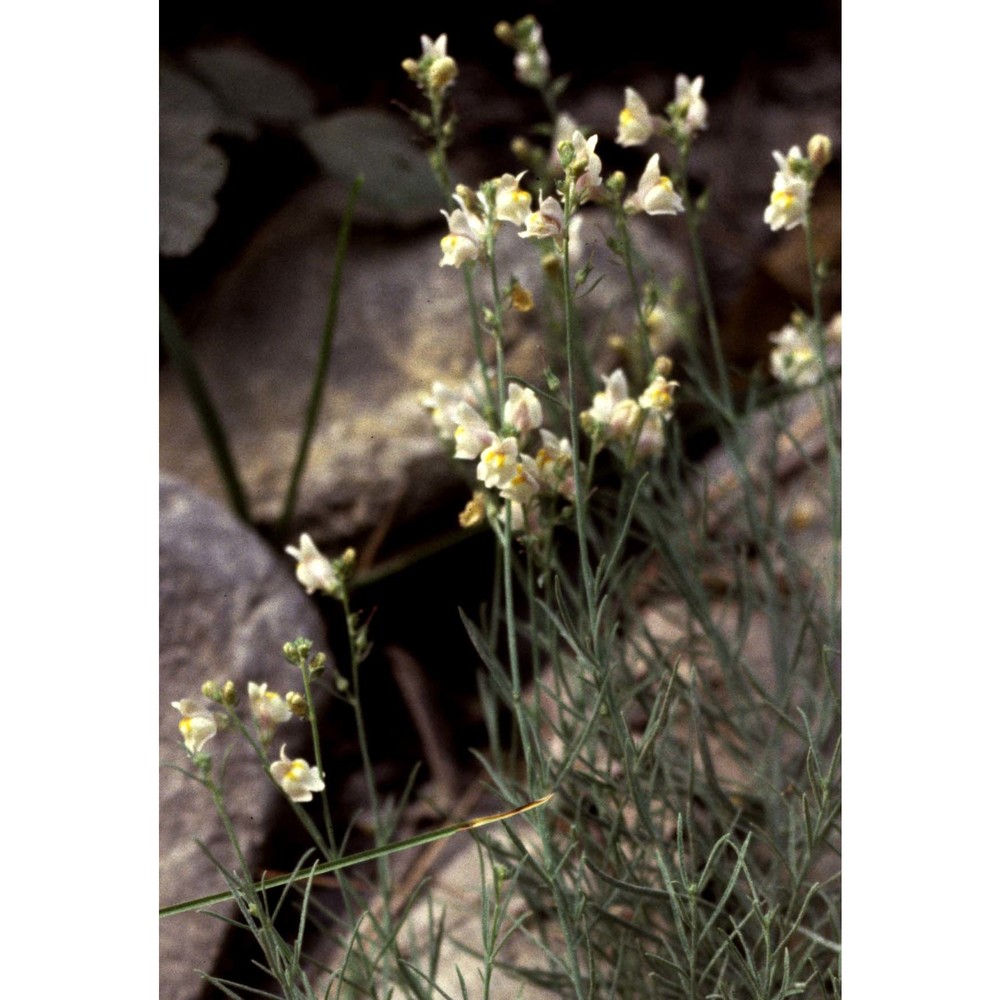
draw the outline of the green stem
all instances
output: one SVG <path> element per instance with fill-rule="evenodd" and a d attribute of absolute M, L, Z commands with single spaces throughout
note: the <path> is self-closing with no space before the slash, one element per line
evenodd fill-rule
<path fill-rule="evenodd" d="M 309 720 L 317 769 L 325 781 L 325 770 L 323 765 L 317 713 L 312 693 L 311 679 L 309 675 L 308 655 L 302 657 L 300 663 L 304 692 L 307 704 Z M 336 852 L 336 842 L 334 836 L 332 819 L 326 787 L 320 793 L 327 842 L 331 852 Z"/>
<path fill-rule="evenodd" d="M 301 478 L 305 468 L 312 439 L 318 419 L 332 351 L 334 331 L 337 323 L 342 273 L 355 206 L 363 183 L 363 177 L 359 175 L 353 183 L 338 234 L 334 268 L 327 313 L 322 333 L 319 355 L 314 375 L 312 390 L 299 443 L 299 447 L 290 479 L 279 524 L 279 537 L 287 535 L 294 512 Z"/>
<path fill-rule="evenodd" d="M 352 686 L 350 702 L 354 712 L 362 760 L 363 772 L 372 809 L 376 840 L 376 844 L 381 844 L 383 837 L 382 821 L 373 769 L 370 757 L 360 694 L 360 662 L 358 646 L 358 638 L 348 596 L 345 592 L 341 599 L 348 635 L 351 664 L 351 682 Z"/>
<path fill-rule="evenodd" d="M 643 312 L 641 296 L 634 269 L 631 240 L 624 211 L 620 199 L 616 199 L 614 207 L 615 216 L 620 236 L 620 244 L 638 321 L 638 335 L 640 351 L 645 371 L 643 376 L 648 378 L 653 365 L 653 357 L 650 342 L 649 328 Z"/>
<path fill-rule="evenodd" d="M 161 294 L 160 299 L 160 335 L 194 408 L 227 493 L 233 510 L 241 520 L 250 525 L 250 514 L 245 492 L 229 447 L 228 440 L 217 411 L 202 379 L 193 355 L 183 338 L 174 317 Z"/>
<path fill-rule="evenodd" d="M 680 186 L 695 270 L 696 280 L 709 334 L 710 344 L 719 384 L 723 411 L 727 419 L 733 421 L 733 411 L 728 372 L 721 344 L 721 338 L 705 264 L 704 253 L 700 238 L 698 212 L 689 192 L 687 171 L 688 151 L 683 149 L 681 157 Z"/>
<path fill-rule="evenodd" d="M 579 550 L 580 570 L 583 581 L 589 621 L 593 621 L 594 604 L 593 577 L 589 561 L 585 530 L 584 509 L 586 490 L 582 481 L 579 452 L 580 444 L 579 422 L 575 375 L 576 363 L 575 339 L 573 335 L 572 312 L 572 298 L 570 284 L 569 238 L 568 239 L 572 199 L 572 182 L 567 176 L 564 212 L 562 255 L 562 282 L 569 409 L 573 475 L 575 492 L 574 511 Z"/>
<path fill-rule="evenodd" d="M 259 884 L 261 889 L 279 888 L 310 877 L 326 875 L 355 865 L 385 857 L 391 854 L 432 843 L 460 832 L 477 828 L 508 819 L 546 804 L 554 793 L 545 796 L 510 810 L 487 816 L 464 821 L 401 841 L 373 848 L 319 864 L 308 871 L 295 874 L 277 876 L 263 880 Z M 226 901 L 231 898 L 231 893 L 227 891 L 190 900 L 161 908 L 158 913 L 161 918 L 195 910 Z"/>
<path fill-rule="evenodd" d="M 831 398 L 835 392 L 835 385 L 830 373 L 826 355 L 826 338 L 820 296 L 820 281 L 815 256 L 811 212 L 807 209 L 804 220 L 804 225 L 813 309 L 813 333 L 814 349 L 818 355 L 822 376 L 822 389 L 820 393 L 820 400 L 830 466 L 831 490 L 831 523 L 833 546 L 833 562 L 830 600 L 832 609 L 836 609 L 840 587 L 841 513 L 841 463 L 834 405 Z M 839 631 L 838 614 L 834 611 L 831 622 L 835 635 Z"/>

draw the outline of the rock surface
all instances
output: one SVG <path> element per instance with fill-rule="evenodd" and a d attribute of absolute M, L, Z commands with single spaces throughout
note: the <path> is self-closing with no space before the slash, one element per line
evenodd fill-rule
<path fill-rule="evenodd" d="M 203 681 L 233 679 L 245 705 L 247 681 L 268 682 L 273 691 L 299 687 L 295 673 L 281 655 L 282 644 L 300 635 L 314 640 L 317 649 L 325 648 L 323 622 L 295 580 L 292 560 L 281 561 L 262 541 L 221 506 L 172 476 L 160 477 L 160 757 L 164 765 L 188 766 L 177 727 L 180 716 L 170 704 L 185 697 L 199 700 Z M 160 897 L 162 906 L 224 889 L 220 874 L 193 841 L 198 837 L 226 866 L 232 866 L 232 851 L 207 791 L 171 766 L 160 767 Z M 243 849 L 251 866 L 264 863 L 263 850 L 277 817 L 286 809 L 246 746 L 238 746 L 235 733 L 219 733 L 204 749 L 214 755 L 217 775 L 225 749 L 232 748 L 224 773 L 225 796 Z M 190 913 L 166 918 L 160 922 L 160 1000 L 192 1000 L 202 995 L 202 986 L 193 969 L 213 970 L 227 933 L 227 925 L 204 914 Z M 289 742 L 289 753 L 306 751 L 308 729 L 295 718 L 281 728 L 276 739 Z"/>

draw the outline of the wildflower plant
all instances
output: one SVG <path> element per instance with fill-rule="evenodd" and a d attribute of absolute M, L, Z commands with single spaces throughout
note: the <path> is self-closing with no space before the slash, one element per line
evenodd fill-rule
<path fill-rule="evenodd" d="M 440 265 L 460 272 L 477 366 L 462 386 L 435 381 L 421 400 L 434 428 L 468 482 L 470 498 L 457 517 L 462 528 L 489 527 L 498 553 L 497 600 L 476 620 L 462 618 L 482 667 L 482 707 L 489 745 L 477 752 L 487 785 L 509 811 L 435 832 L 430 839 L 473 828 L 479 844 L 482 939 L 475 986 L 462 979 L 462 996 L 499 996 L 498 970 L 562 997 L 763 998 L 840 997 L 839 370 L 830 349 L 836 331 L 820 308 L 821 267 L 812 242 L 812 197 L 832 150 L 824 135 L 774 157 L 778 170 L 762 222 L 774 230 L 801 230 L 812 290 L 811 312 L 797 310 L 738 395 L 723 350 L 699 230 L 708 202 L 692 198 L 687 168 L 693 143 L 710 124 L 705 79 L 676 74 L 673 100 L 658 112 L 627 87 L 614 141 L 625 148 L 657 143 L 638 178 L 604 171 L 605 137 L 568 124 L 539 24 L 530 16 L 495 32 L 515 53 L 514 76 L 543 95 L 558 168 L 553 175 L 508 169 L 473 186 L 453 182 L 446 154 L 455 132 L 445 101 L 461 77 L 444 37 L 421 39 L 422 55 L 402 64 L 430 107 L 410 114 L 426 134 L 444 205 Z M 269 779 L 310 833 L 317 856 L 272 886 L 306 882 L 299 904 L 336 942 L 337 964 L 326 978 L 301 962 L 301 938 L 288 947 L 274 929 L 261 887 L 247 867 L 228 879 L 244 921 L 261 943 L 283 996 L 447 996 L 436 976 L 444 918 L 432 918 L 427 962 L 421 966 L 403 946 L 386 856 L 424 840 L 392 842 L 396 812 L 381 800 L 368 749 L 361 667 L 370 649 L 369 626 L 350 605 L 354 550 L 330 559 L 305 535 L 287 549 L 302 587 L 341 605 L 350 669 L 342 676 L 302 639 L 285 645 L 285 658 L 298 669 L 302 687 L 282 699 L 262 681 L 248 687 L 251 725 L 240 715 L 232 684 L 205 688 L 229 727 L 249 741 Z M 332 825 L 313 691 L 324 672 L 353 711 L 370 810 L 376 875 L 363 890 L 338 875 L 344 912 L 333 914 L 310 902 L 312 879 L 348 867 Z M 583 212 L 601 213 L 631 294 L 635 328 L 621 343 L 622 366 L 597 370 L 579 302 L 594 279 L 589 262 L 574 268 L 572 238 Z M 534 307 L 526 276 L 503 273 L 496 245 L 503 239 L 529 256 L 558 296 L 560 344 L 532 381 L 507 371 L 508 316 Z M 819 414 L 828 485 L 818 504 L 831 544 L 819 554 L 803 550 L 778 488 L 779 471 L 818 455 L 795 416 L 806 405 Z M 676 275 L 641 273 L 631 230 L 640 213 L 687 236 L 692 255 L 696 334 L 670 338 Z M 208 748 L 222 741 L 216 712 L 190 699 L 177 701 L 183 748 L 228 823 Z M 714 479 L 685 453 L 686 412 L 696 413 L 718 442 L 727 475 Z M 285 733 L 298 724 L 311 729 L 312 756 L 288 757 Z M 487 825 L 525 811 L 524 822 Z M 433 882 L 423 892 L 436 913 Z M 514 940 L 529 948 L 507 957 Z M 269 749 L 281 729 L 279 755 Z"/>

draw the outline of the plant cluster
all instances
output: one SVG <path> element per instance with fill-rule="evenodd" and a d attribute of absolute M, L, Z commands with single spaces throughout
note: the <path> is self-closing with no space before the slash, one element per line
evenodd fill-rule
<path fill-rule="evenodd" d="M 232 682 L 206 684 L 207 707 L 187 698 L 176 702 L 185 749 L 231 831 L 206 747 L 223 724 L 242 733 L 313 838 L 316 855 L 290 876 L 264 883 L 248 869 L 223 873 L 244 922 L 260 943 L 280 997 L 442 997 L 437 960 L 446 924 L 431 884 L 415 889 L 402 911 L 393 903 L 389 853 L 472 828 L 481 852 L 482 938 L 476 983 L 460 976 L 462 997 L 495 995 L 498 970 L 550 996 L 759 999 L 840 996 L 839 410 L 838 321 L 819 309 L 823 263 L 814 259 L 811 207 L 815 187 L 833 154 L 825 135 L 781 154 L 762 222 L 773 230 L 802 228 L 813 295 L 773 337 L 770 369 L 750 373 L 747 392 L 736 395 L 723 353 L 699 234 L 706 203 L 690 194 L 690 150 L 710 121 L 703 77 L 676 76 L 675 99 L 656 114 L 633 88 L 626 88 L 615 141 L 624 148 L 659 143 L 634 185 L 620 172 L 605 178 L 598 137 L 575 124 L 557 107 L 566 79 L 553 79 L 540 25 L 531 17 L 497 27 L 497 37 L 515 50 L 515 78 L 539 92 L 549 115 L 550 145 L 513 144 L 526 169 L 493 177 L 475 187 L 452 183 L 446 154 L 457 129 L 447 101 L 461 74 L 444 37 L 422 39 L 422 54 L 402 64 L 430 106 L 410 114 L 425 135 L 447 205 L 440 264 L 462 273 L 477 367 L 462 386 L 435 382 L 423 400 L 442 439 L 468 473 L 472 497 L 458 518 L 462 527 L 490 526 L 498 552 L 497 601 L 464 624 L 483 665 L 482 700 L 490 744 L 478 753 L 487 786 L 509 809 L 402 842 L 392 840 L 400 810 L 381 801 L 367 750 L 361 668 L 371 640 L 349 597 L 353 551 L 331 561 L 304 534 L 292 554 L 302 586 L 340 602 L 349 639 L 350 677 L 329 669 L 305 639 L 286 645 L 285 657 L 299 668 L 303 689 L 281 698 L 263 683 L 249 684 L 250 723 L 241 719 Z M 354 710 L 376 841 L 359 859 L 377 863 L 370 887 L 340 877 L 359 857 L 345 856 L 330 819 L 312 689 L 325 672 Z M 579 305 L 596 276 L 575 245 L 584 213 L 608 213 L 613 249 L 633 292 L 634 328 L 619 342 L 622 366 L 596 372 Z M 658 275 L 641 260 L 629 227 L 639 213 L 685 228 L 692 254 L 699 335 L 671 339 L 663 330 L 686 328 L 673 310 L 672 275 Z M 777 464 L 789 449 L 814 464 L 792 418 L 802 404 L 813 406 L 822 421 L 826 484 L 818 511 L 789 513 L 779 495 Z M 508 315 L 536 309 L 536 299 L 548 298 L 562 335 L 559 348 L 533 384 L 507 374 Z M 728 463 L 733 530 L 720 530 L 703 468 L 685 456 L 680 402 L 710 426 Z M 314 763 L 267 753 L 278 729 L 298 718 L 312 725 Z M 515 233 L 536 251 L 538 281 L 502 274 L 496 246 Z M 310 924 L 337 942 L 336 966 L 308 962 L 303 947 Z M 819 517 L 831 542 L 819 557 L 801 548 L 796 524 Z M 311 898 L 313 878 L 335 873 L 344 903 L 336 914 Z M 293 898 L 301 913 L 298 938 L 286 943 L 273 927 L 274 910 Z M 407 941 L 405 913 L 420 902 L 432 913 L 429 940 Z M 529 942 L 531 959 L 505 957 L 513 939 Z M 304 807 L 318 794 L 322 821 Z"/>

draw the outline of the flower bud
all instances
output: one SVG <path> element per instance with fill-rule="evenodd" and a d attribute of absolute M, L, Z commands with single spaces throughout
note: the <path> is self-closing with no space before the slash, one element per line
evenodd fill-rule
<path fill-rule="evenodd" d="M 430 88 L 433 93 L 440 94 L 454 81 L 458 74 L 458 68 L 454 59 L 449 56 L 444 56 L 434 60 L 428 71 L 428 80 Z"/>
<path fill-rule="evenodd" d="M 625 175 L 622 171 L 615 171 L 610 176 L 605 183 L 608 190 L 617 197 L 623 193 L 627 182 Z"/>
<path fill-rule="evenodd" d="M 506 21 L 501 21 L 495 25 L 494 31 L 496 38 L 503 43 L 512 47 L 516 46 L 516 38 L 514 30 L 511 24 Z"/>
<path fill-rule="evenodd" d="M 223 686 L 222 693 L 222 700 L 224 704 L 231 706 L 235 705 L 237 701 L 237 692 L 235 684 L 232 680 L 227 680 Z"/>
<path fill-rule="evenodd" d="M 414 58 L 406 58 L 401 62 L 401 67 L 412 80 L 417 80 L 419 76 L 419 64 Z"/>
<path fill-rule="evenodd" d="M 217 703 L 222 701 L 222 690 L 215 681 L 209 680 L 202 685 L 201 691 L 205 698 L 209 700 Z"/>
<path fill-rule="evenodd" d="M 820 170 L 830 162 L 832 157 L 832 146 L 830 138 L 823 134 L 817 134 L 812 136 L 807 145 L 807 152 L 809 160 L 815 169 Z"/>
<path fill-rule="evenodd" d="M 533 309 L 534 305 L 532 293 L 518 282 L 515 282 L 512 286 L 510 292 L 512 306 L 517 311 L 523 313 L 529 312 Z"/>
<path fill-rule="evenodd" d="M 486 513 L 485 502 L 485 494 L 478 490 L 473 497 L 467 504 L 464 509 L 459 515 L 458 521 L 460 526 L 467 529 L 475 526 L 481 523 L 485 518 Z"/>
<path fill-rule="evenodd" d="M 661 355 L 656 358 L 654 362 L 654 374 L 667 379 L 673 370 L 673 363 L 671 358 Z"/>
<path fill-rule="evenodd" d="M 308 718 L 308 703 L 304 696 L 299 692 L 289 691 L 286 695 L 286 702 L 293 715 L 300 718 Z"/>

